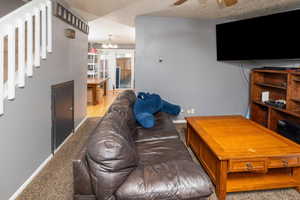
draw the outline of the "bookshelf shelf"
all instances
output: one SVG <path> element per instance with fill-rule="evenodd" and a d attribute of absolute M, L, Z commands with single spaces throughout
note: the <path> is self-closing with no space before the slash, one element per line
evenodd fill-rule
<path fill-rule="evenodd" d="M 284 90 L 288 89 L 284 86 L 278 85 L 266 83 L 255 83 L 256 85 L 264 87 L 268 87 L 280 89 Z"/>

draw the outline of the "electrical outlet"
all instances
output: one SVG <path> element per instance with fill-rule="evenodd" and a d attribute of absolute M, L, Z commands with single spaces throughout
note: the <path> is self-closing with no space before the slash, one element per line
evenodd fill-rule
<path fill-rule="evenodd" d="M 191 114 L 194 114 L 195 113 L 195 109 L 193 107 L 190 111 Z"/>
<path fill-rule="evenodd" d="M 184 109 L 182 108 L 180 112 L 183 113 L 184 113 Z"/>

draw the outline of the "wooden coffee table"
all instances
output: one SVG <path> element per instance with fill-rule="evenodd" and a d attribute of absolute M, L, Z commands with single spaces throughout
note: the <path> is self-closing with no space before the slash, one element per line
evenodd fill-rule
<path fill-rule="evenodd" d="M 226 192 L 233 192 L 293 187 L 300 191 L 300 145 L 293 142 L 266 128 L 241 116 L 219 116 L 215 117 L 186 117 L 188 126 L 186 135 L 187 145 L 189 145 L 200 161 L 216 187 L 216 193 L 220 200 L 226 200 Z"/>

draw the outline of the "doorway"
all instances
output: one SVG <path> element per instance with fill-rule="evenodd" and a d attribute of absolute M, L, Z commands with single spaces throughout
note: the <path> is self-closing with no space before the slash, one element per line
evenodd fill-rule
<path fill-rule="evenodd" d="M 100 60 L 100 71 L 104 71 L 106 73 L 103 73 L 105 77 L 109 77 L 108 86 L 108 90 L 119 89 L 117 90 L 128 89 L 133 89 L 134 87 L 134 61 L 135 57 L 134 56 L 135 52 L 134 49 L 101 49 L 100 52 L 101 55 Z"/>
<path fill-rule="evenodd" d="M 119 89 L 123 89 L 132 88 L 131 85 L 132 74 L 131 65 L 131 58 L 129 57 L 125 57 L 119 56 L 121 57 L 117 57 L 116 61 L 117 65 L 116 72 L 116 88 Z"/>

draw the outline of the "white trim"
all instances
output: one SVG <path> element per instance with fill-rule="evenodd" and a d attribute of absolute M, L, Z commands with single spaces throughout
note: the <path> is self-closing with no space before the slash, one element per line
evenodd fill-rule
<path fill-rule="evenodd" d="M 39 173 L 48 163 L 52 158 L 53 157 L 52 154 L 34 171 L 34 172 L 18 189 L 9 199 L 10 200 L 15 200 L 23 191 L 30 183 Z"/>
<path fill-rule="evenodd" d="M 54 152 L 55 155 L 64 145 L 74 134 L 72 131 L 67 138 L 62 142 L 64 143 L 62 143 L 58 146 Z"/>
<path fill-rule="evenodd" d="M 187 121 L 185 120 L 173 120 L 173 123 L 176 124 L 187 123 Z"/>
<path fill-rule="evenodd" d="M 75 127 L 74 131 L 75 135 L 78 130 L 85 122 L 88 118 L 86 115 L 83 120 Z"/>
<path fill-rule="evenodd" d="M 88 118 L 87 115 L 79 124 L 74 130 L 74 132 L 70 133 L 70 135 L 65 139 L 63 143 L 59 145 L 59 146 L 54 152 L 54 154 L 59 151 L 64 144 L 75 134 L 73 133 L 77 133 L 76 132 L 85 122 Z"/>
<path fill-rule="evenodd" d="M 18 189 L 9 199 L 10 200 L 15 200 L 23 191 L 31 182 L 41 171 L 48 163 L 53 157 L 52 153 L 34 172 Z M 54 154 L 60 150 L 69 139 L 73 136 L 74 136 L 74 133 L 71 133 L 64 141 L 55 151 Z M 75 133 L 85 122 L 88 118 L 86 115 L 83 120 L 79 123 L 75 129 Z"/>
<path fill-rule="evenodd" d="M 54 151 L 54 154 L 60 150 L 64 145 L 74 134 L 75 132 L 76 134 L 76 132 L 85 122 L 88 118 L 87 115 L 79 124 L 75 129 L 74 132 L 70 133 L 70 135 L 64 140 L 62 144 L 60 144 L 58 148 Z"/>
<path fill-rule="evenodd" d="M 0 18 L 0 26 L 1 28 L 0 33 L 1 31 L 4 35 L 7 34 L 7 30 L 2 29 L 2 27 L 5 27 L 5 25 L 16 25 L 16 19 L 23 19 L 26 15 L 27 13 L 31 13 L 34 8 L 41 5 L 41 3 L 45 3 L 48 1 L 46 0 L 31 0 L 33 1 L 29 2 L 15 10 L 8 14 Z"/>

